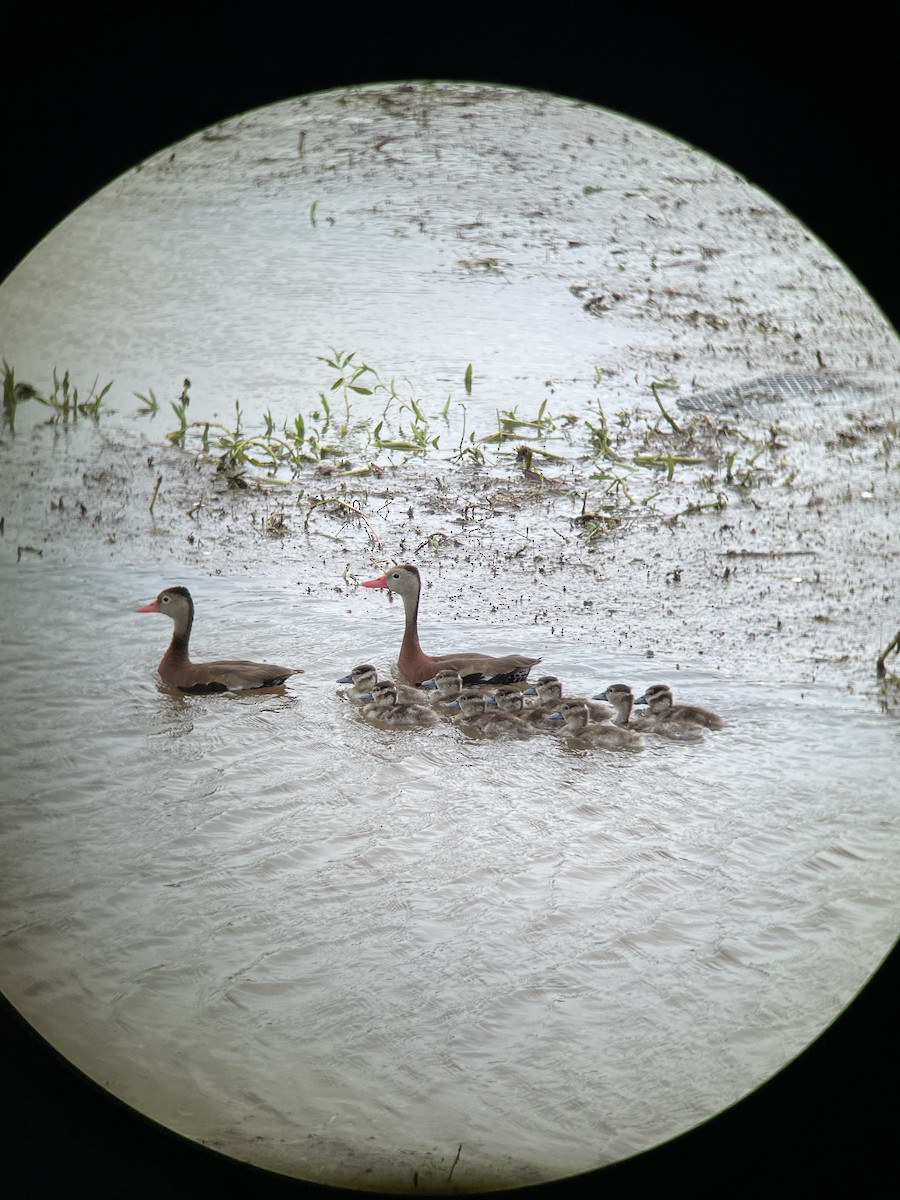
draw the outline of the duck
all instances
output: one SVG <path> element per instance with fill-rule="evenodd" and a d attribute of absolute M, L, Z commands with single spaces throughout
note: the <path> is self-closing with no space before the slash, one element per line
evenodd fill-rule
<path fill-rule="evenodd" d="M 397 726 L 410 727 L 434 725 L 438 717 L 427 704 L 402 702 L 398 696 L 398 687 L 391 681 L 386 680 L 375 683 L 362 708 L 362 714 L 367 720 Z"/>
<path fill-rule="evenodd" d="M 671 740 L 692 741 L 702 740 L 703 735 L 700 727 L 681 722 L 661 720 L 649 715 L 631 717 L 632 707 L 635 702 L 631 687 L 625 684 L 614 684 L 609 686 L 594 699 L 606 700 L 612 704 L 616 714 L 612 721 L 614 725 L 639 732 L 648 732 L 661 735 Z"/>
<path fill-rule="evenodd" d="M 563 686 L 560 680 L 554 676 L 542 676 L 533 687 L 526 690 L 524 694 L 528 696 L 535 695 L 539 706 L 547 707 L 553 712 L 558 711 L 563 695 Z M 590 720 L 594 722 L 604 722 L 614 715 L 614 709 L 608 704 L 600 704 L 580 698 L 587 707 Z"/>
<path fill-rule="evenodd" d="M 515 686 L 505 686 L 497 689 L 491 698 L 500 712 L 516 717 L 532 730 L 557 733 L 559 729 L 558 723 L 552 719 L 552 714 L 556 711 L 557 705 L 535 706 L 525 707 L 523 692 Z"/>
<path fill-rule="evenodd" d="M 594 696 L 593 700 L 604 701 L 611 705 L 613 709 L 612 724 L 624 728 L 637 727 L 632 724 L 631 715 L 634 699 L 632 688 L 628 684 L 619 683 L 610 685 L 602 692 Z"/>
<path fill-rule="evenodd" d="M 663 724 L 668 725 L 672 723 L 683 726 L 700 726 L 714 730 L 724 728 L 725 722 L 721 716 L 705 708 L 691 705 L 675 705 L 671 689 L 665 684 L 656 684 L 647 688 L 642 697 L 636 700 L 635 704 L 645 704 L 649 707 L 650 717 L 658 726 Z"/>
<path fill-rule="evenodd" d="M 520 682 L 526 679 L 530 671 L 541 659 L 516 654 L 505 656 L 493 656 L 476 652 L 464 652 L 432 656 L 425 654 L 420 645 L 417 627 L 417 621 L 421 592 L 421 579 L 418 569 L 409 563 L 392 566 L 382 576 L 362 582 L 362 587 L 384 589 L 400 595 L 404 605 L 405 625 L 398 661 L 399 670 L 409 683 L 416 685 L 433 678 L 440 669 L 452 667 L 458 671 L 465 685 L 482 684 L 504 684 Z"/>
<path fill-rule="evenodd" d="M 377 669 L 369 663 L 358 665 L 351 670 L 350 674 L 337 680 L 339 684 L 352 685 L 348 693 L 349 698 L 353 701 L 359 703 L 364 695 L 370 694 L 378 681 Z M 397 697 L 399 702 L 417 704 L 425 702 L 425 698 L 417 689 L 404 685 L 396 685 Z"/>
<path fill-rule="evenodd" d="M 456 719 L 457 724 L 469 726 L 487 737 L 504 737 L 527 738 L 531 731 L 525 722 L 511 713 L 499 711 L 495 712 L 486 711 L 487 699 L 484 693 L 471 689 L 465 689 L 459 696 L 457 700 L 447 705 L 447 709 L 459 709 L 459 715 Z"/>
<path fill-rule="evenodd" d="M 439 709 L 458 699 L 465 686 L 459 672 L 454 668 L 444 668 L 436 673 L 433 679 L 426 681 L 421 685 L 423 689 L 437 692 L 432 699 L 432 704 Z"/>
<path fill-rule="evenodd" d="M 203 663 L 193 663 L 189 657 L 189 640 L 194 617 L 194 604 L 189 590 L 182 586 L 173 586 L 162 590 L 154 600 L 136 609 L 139 613 L 163 613 L 172 619 L 174 626 L 171 642 L 158 666 L 158 672 L 164 683 L 183 692 L 194 694 L 225 692 L 238 692 L 282 685 L 290 676 L 303 673 L 303 669 L 280 666 L 244 660 L 220 660 Z"/>
<path fill-rule="evenodd" d="M 565 722 L 564 731 L 566 735 L 592 747 L 619 750 L 641 750 L 645 743 L 640 733 L 609 723 L 597 723 L 590 720 L 587 703 L 584 699 L 576 698 L 563 701 L 558 710 L 558 717 Z"/>

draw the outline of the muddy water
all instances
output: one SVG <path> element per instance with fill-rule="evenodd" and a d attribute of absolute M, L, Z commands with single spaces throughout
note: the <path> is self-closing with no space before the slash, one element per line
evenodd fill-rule
<path fill-rule="evenodd" d="M 650 379 L 668 378 L 675 396 L 793 369 L 887 376 L 900 364 L 897 337 L 830 253 L 753 187 L 693 149 L 615 115 L 535 94 L 451 85 L 309 97 L 247 116 L 154 157 L 71 216 L 0 289 L 2 352 L 17 374 L 45 390 L 54 364 L 80 385 L 116 380 L 99 428 L 35 428 L 47 410 L 24 407 L 0 444 L 3 719 L 2 986 L 23 1014 L 78 1066 L 140 1110 L 206 1145 L 306 1179 L 395 1190 L 512 1186 L 588 1169 L 654 1145 L 714 1114 L 779 1069 L 829 1023 L 877 966 L 897 931 L 896 723 L 872 701 L 871 662 L 893 632 L 896 395 L 859 391 L 830 409 L 771 411 L 721 447 L 768 468 L 722 510 L 661 524 L 699 496 L 689 473 L 645 485 L 656 507 L 635 504 L 609 541 L 582 542 L 571 515 L 607 502 L 582 421 L 647 398 Z M 229 417 L 239 399 L 248 424 L 308 411 L 331 377 L 316 358 L 331 346 L 355 350 L 387 376 L 404 374 L 432 420 L 450 393 L 483 433 L 503 406 L 531 415 L 544 398 L 582 422 L 565 469 L 530 491 L 508 462 L 462 471 L 442 449 L 406 465 L 386 463 L 358 497 L 381 543 L 359 522 L 302 517 L 324 484 L 313 465 L 276 497 L 226 490 L 205 460 L 161 446 L 184 376 L 192 378 L 192 418 Z M 439 651 L 463 644 L 539 653 L 572 693 L 661 681 L 727 715 L 730 727 L 699 745 L 652 744 L 635 757 L 576 752 L 547 737 L 510 745 L 471 741 L 444 724 L 426 734 L 375 731 L 338 695 L 335 680 L 363 658 L 387 671 L 399 646 L 400 608 L 354 584 L 395 559 L 417 556 L 430 583 L 422 640 Z M 168 622 L 132 612 L 169 581 L 189 584 L 197 599 L 196 657 L 239 653 L 307 667 L 289 688 L 256 696 L 173 698 L 154 681 Z M 163 404 L 157 421 L 134 422 L 133 391 L 153 389 Z M 375 402 L 354 394 L 353 416 L 377 417 Z M 277 507 L 286 520 L 275 538 L 261 532 Z M 473 396 L 461 391 L 466 363 L 474 363 Z"/>
<path fill-rule="evenodd" d="M 160 152 L 83 205 L 20 265 L 0 292 L 3 351 L 20 378 L 47 389 L 53 365 L 87 389 L 95 378 L 116 383 L 107 406 L 133 413 L 133 392 L 155 390 L 171 429 L 168 403 L 191 378 L 192 418 L 230 421 L 237 400 L 256 423 L 268 407 L 278 422 L 310 409 L 335 376 L 317 360 L 332 348 L 351 351 L 405 391 L 404 380 L 432 418 L 450 396 L 488 433 L 499 407 L 531 416 L 550 395 L 564 412 L 600 398 L 614 406 L 648 394 L 649 379 L 671 378 L 686 392 L 791 367 L 876 370 L 900 366 L 895 336 L 873 304 L 823 245 L 735 172 L 682 142 L 609 111 L 538 93 L 454 84 L 410 89 L 364 88 L 300 98 L 257 111 Z M 378 419 L 385 398 L 353 395 L 353 419 Z M 469 362 L 476 380 L 470 397 L 461 386 Z"/>
<path fill-rule="evenodd" d="M 464 1187 L 526 1183 L 599 1166 L 679 1133 L 742 1096 L 803 1048 L 863 984 L 896 931 L 896 728 L 831 690 L 778 688 L 628 655 L 605 656 L 557 639 L 544 665 L 583 692 L 624 677 L 637 687 L 661 679 L 730 716 L 729 728 L 697 745 L 651 743 L 642 755 L 576 752 L 548 736 L 510 745 L 471 741 L 446 725 L 425 733 L 370 729 L 333 682 L 360 658 L 387 668 L 396 649 L 400 613 L 380 596 L 353 602 L 306 596 L 293 580 L 182 577 L 197 593 L 197 657 L 241 650 L 307 666 L 307 674 L 279 695 L 176 698 L 155 686 L 153 668 L 169 633 L 167 620 L 130 611 L 157 590 L 158 571 L 54 570 L 25 562 L 7 570 L 1 634 L 9 656 L 4 723 L 3 975 L 8 994 L 45 1037 L 116 1094 L 177 1131 L 275 1169 L 335 1183 L 396 1189 L 439 1186 L 462 1142 L 453 1182 Z M 544 629 L 504 627 L 498 648 L 539 647 Z M 429 626 L 436 642 L 484 636 L 478 625 Z"/>

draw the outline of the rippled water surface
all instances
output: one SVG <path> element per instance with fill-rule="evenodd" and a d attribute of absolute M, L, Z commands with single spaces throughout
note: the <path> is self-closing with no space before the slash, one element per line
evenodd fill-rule
<path fill-rule="evenodd" d="M 897 722 L 853 692 L 892 633 L 897 336 L 832 254 L 757 189 L 695 149 L 608 111 L 515 89 L 423 84 L 306 97 L 241 117 L 162 152 L 109 186 L 44 240 L 0 289 L 1 356 L 45 395 L 54 366 L 82 390 L 114 380 L 99 423 L 35 428 L 50 412 L 28 401 L 0 440 L 0 635 L 3 644 L 0 977 L 12 1004 L 73 1063 L 136 1108 L 188 1137 L 263 1166 L 326 1183 L 418 1192 L 515 1186 L 588 1170 L 648 1148 L 719 1112 L 781 1068 L 838 1015 L 891 947 L 898 925 Z M 435 572 L 421 631 L 427 648 L 534 652 L 574 695 L 623 680 L 638 688 L 664 679 L 685 699 L 722 711 L 729 726 L 696 744 L 652 741 L 640 755 L 579 751 L 550 736 L 512 743 L 471 740 L 445 722 L 423 733 L 370 728 L 335 683 L 361 660 L 388 672 L 400 646 L 401 607 L 353 582 L 380 561 L 420 556 Z M 625 430 L 657 381 L 668 398 L 822 365 L 837 373 L 879 373 L 884 389 L 835 395 L 832 410 L 767 408 L 761 433 L 728 412 L 715 454 L 642 474 L 591 423 Z M 279 492 L 226 491 L 194 425 L 184 453 L 164 444 L 184 377 L 192 379 L 190 420 L 232 422 L 239 401 L 244 432 L 305 417 L 326 442 L 347 419 L 346 453 L 364 475 L 332 475 L 311 453 Z M 174 697 L 154 673 L 171 631 L 167 619 L 133 613 L 168 583 L 188 584 L 197 602 L 194 657 L 243 656 L 305 667 L 287 688 L 246 696 Z M 386 392 L 353 395 L 349 418 L 337 389 L 330 428 L 310 414 L 335 377 L 318 356 L 352 350 L 421 404 L 429 429 L 425 456 L 379 455 L 363 427 L 382 419 Z M 548 400 L 567 471 L 523 472 L 510 445 L 490 459 L 499 408 L 532 418 Z M 154 390 L 160 415 L 137 420 L 134 393 Z M 690 461 L 712 481 L 702 495 L 680 485 Z M 614 513 L 591 542 L 580 519 Z"/>
<path fill-rule="evenodd" d="M 555 638 L 544 664 L 578 693 L 624 678 L 638 687 L 660 679 L 727 715 L 730 727 L 696 745 L 652 742 L 641 755 L 577 752 L 548 736 L 515 743 L 474 742 L 445 724 L 424 733 L 368 728 L 333 681 L 365 657 L 387 670 L 398 648 L 399 614 L 380 597 L 310 597 L 293 579 L 185 578 L 197 598 L 196 657 L 242 652 L 308 668 L 283 694 L 176 698 L 155 686 L 153 669 L 171 632 L 168 621 L 131 612 L 159 589 L 157 571 L 57 570 L 25 562 L 4 570 L 0 627 L 5 648 L 2 974 L 11 999 L 75 1064 L 141 1110 L 186 1135 L 276 1169 L 348 1185 L 440 1187 L 462 1143 L 452 1181 L 462 1187 L 524 1183 L 599 1166 L 684 1131 L 746 1093 L 804 1047 L 854 995 L 890 944 L 897 924 L 896 728 L 843 694 L 782 688 L 626 655 L 605 656 Z M 547 631 L 504 626 L 497 651 L 538 644 Z M 443 645 L 485 631 L 459 622 L 430 634 Z"/>

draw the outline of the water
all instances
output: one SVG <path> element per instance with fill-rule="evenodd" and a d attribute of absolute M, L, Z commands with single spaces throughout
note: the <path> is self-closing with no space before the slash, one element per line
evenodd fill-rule
<path fill-rule="evenodd" d="M 874 971 L 897 932 L 896 724 L 857 695 L 890 610 L 884 563 L 891 551 L 890 399 L 879 399 L 883 431 L 848 451 L 797 442 L 806 475 L 761 489 L 706 524 L 660 526 L 657 512 L 602 547 L 579 545 L 570 515 L 599 501 L 584 440 L 540 503 L 494 487 L 481 522 L 457 518 L 496 476 L 449 466 L 449 435 L 421 467 L 366 483 L 365 505 L 389 553 L 426 548 L 434 588 L 421 621 L 424 645 L 540 653 L 570 694 L 666 680 L 681 697 L 722 711 L 730 726 L 697 745 L 651 742 L 641 755 L 578 752 L 547 736 L 512 744 L 474 741 L 445 724 L 423 733 L 373 730 L 339 694 L 335 681 L 364 659 L 387 671 L 399 648 L 400 608 L 341 580 L 377 569 L 365 528 L 302 515 L 324 484 L 312 466 L 284 493 L 289 533 L 263 538 L 266 498 L 210 488 L 203 464 L 159 449 L 185 375 L 192 379 L 192 419 L 231 418 L 238 399 L 251 426 L 308 412 L 333 377 L 316 356 L 351 349 L 421 399 L 432 421 L 450 394 L 481 434 L 494 427 L 497 407 L 586 414 L 648 399 L 648 381 L 671 376 L 682 393 L 816 366 L 818 346 L 835 372 L 888 372 L 899 363 L 896 335 L 829 253 L 759 191 L 698 151 L 613 114 L 535 94 L 449 85 L 399 100 L 384 88 L 302 99 L 249 115 L 159 154 L 94 198 L 44 241 L 0 289 L 1 350 L 18 377 L 46 390 L 53 365 L 80 386 L 116 381 L 100 429 L 30 429 L 47 410 L 22 405 L 15 437 L 3 434 L 0 632 L 5 662 L 0 974 L 11 1002 L 73 1063 L 145 1114 L 222 1151 L 305 1179 L 394 1190 L 447 1188 L 466 1189 L 523 1184 L 590 1169 L 656 1145 L 720 1111 L 779 1069 L 831 1021 Z M 170 625 L 132 610 L 174 582 L 190 586 L 199 607 L 193 649 L 198 660 L 235 654 L 307 668 L 279 694 L 172 698 L 154 679 Z M 133 422 L 133 392 L 155 390 L 163 409 L 155 422 Z M 729 529 L 739 556 L 726 591 L 721 563 Z M 684 509 L 680 469 L 658 511 Z M 779 557 L 818 549 L 802 579 Z M 353 417 L 377 418 L 382 401 L 353 396 Z M 798 683 L 825 656 L 831 687 Z M 152 520 L 147 510 L 156 472 L 166 476 Z M 864 636 L 847 598 L 872 615 Z M 811 499 L 831 513 L 826 536 Z"/>
<path fill-rule="evenodd" d="M 7 994 L 44 1036 L 115 1094 L 179 1132 L 267 1166 L 335 1183 L 391 1188 L 438 1185 L 461 1142 L 456 1186 L 524 1183 L 599 1166 L 673 1136 L 730 1104 L 798 1053 L 854 995 L 891 944 L 897 924 L 896 727 L 832 690 L 778 688 L 629 655 L 605 656 L 556 638 L 544 663 L 576 694 L 624 677 L 638 687 L 659 679 L 724 713 L 732 724 L 699 745 L 651 743 L 642 755 L 577 752 L 546 736 L 515 744 L 472 741 L 447 725 L 421 733 L 370 729 L 333 682 L 361 659 L 387 670 L 399 642 L 399 614 L 367 596 L 351 601 L 306 596 L 293 580 L 184 576 L 197 601 L 196 658 L 241 652 L 307 667 L 283 694 L 175 698 L 155 686 L 153 670 L 170 632 L 167 620 L 130 611 L 158 590 L 159 571 L 49 568 L 24 562 L 5 569 L 0 627 L 7 660 L 3 753 L 3 974 Z M 482 625 L 429 626 L 429 644 L 485 640 Z M 547 630 L 504 625 L 498 650 L 541 646 Z"/>
<path fill-rule="evenodd" d="M 384 106 L 379 87 L 300 98 L 237 118 L 208 139 L 199 134 L 141 163 L 75 212 L 19 265 L 0 292 L 1 350 L 19 378 L 47 390 L 52 368 L 68 369 L 84 395 L 95 378 L 115 383 L 106 405 L 127 417 L 138 409 L 132 393 L 153 390 L 163 405 L 164 434 L 173 424 L 168 404 L 191 378 L 191 419 L 232 422 L 236 400 L 257 429 L 267 407 L 279 424 L 315 407 L 335 376 L 318 360 L 333 348 L 352 352 L 418 400 L 433 421 L 450 397 L 470 408 L 468 430 L 492 431 L 499 408 L 531 417 L 546 398 L 558 413 L 649 399 L 648 381 L 675 376 L 681 388 L 720 386 L 785 368 L 818 370 L 815 347 L 826 347 L 832 370 L 893 370 L 899 363 L 895 336 L 871 301 L 821 244 L 736 173 L 682 142 L 614 113 L 535 93 L 455 84 L 424 88 Z M 352 397 L 353 420 L 377 420 L 384 405 L 384 394 Z M 476 381 L 470 397 L 462 386 L 469 362 Z M 584 305 L 599 296 L 601 305 L 593 316 Z"/>

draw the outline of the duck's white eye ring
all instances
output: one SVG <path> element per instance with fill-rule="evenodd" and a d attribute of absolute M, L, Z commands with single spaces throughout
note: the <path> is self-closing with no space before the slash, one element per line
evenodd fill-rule
<path fill-rule="evenodd" d="M 161 602 L 165 604 L 169 603 L 171 598 L 168 594 L 162 595 Z"/>

